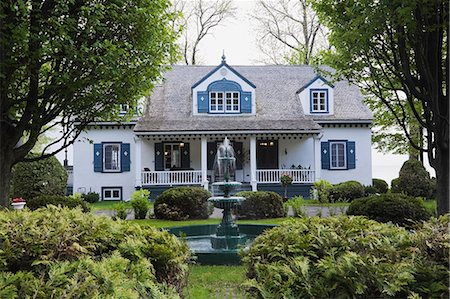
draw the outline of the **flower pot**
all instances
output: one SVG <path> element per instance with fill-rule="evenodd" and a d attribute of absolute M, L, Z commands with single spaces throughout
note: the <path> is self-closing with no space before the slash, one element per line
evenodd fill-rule
<path fill-rule="evenodd" d="M 13 208 L 14 209 L 18 210 L 22 210 L 26 204 L 26 202 L 14 202 L 16 203 L 11 203 L 11 204 Z"/>

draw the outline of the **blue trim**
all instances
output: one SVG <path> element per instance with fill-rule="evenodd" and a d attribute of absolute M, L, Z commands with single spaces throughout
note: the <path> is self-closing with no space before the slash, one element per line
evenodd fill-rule
<path fill-rule="evenodd" d="M 218 80 L 213 82 L 208 85 L 207 90 L 209 92 L 214 91 L 223 92 L 242 91 L 242 89 L 239 83 L 224 78 L 220 80 Z M 232 86 L 231 88 L 226 85 L 230 85 Z M 237 89 L 232 89 L 235 88 Z"/>
<path fill-rule="evenodd" d="M 317 80 L 319 79 L 321 80 L 326 84 L 332 88 L 334 88 L 334 85 L 330 83 L 330 82 L 320 75 L 318 75 L 310 81 L 305 85 L 298 90 L 297 90 L 296 94 L 298 94 L 302 92 L 302 91 L 306 89 Z"/>
<path fill-rule="evenodd" d="M 216 67 L 201 79 L 193 85 L 192 86 L 191 88 L 193 89 L 196 87 L 208 78 L 214 73 L 222 67 L 224 66 L 226 67 L 232 72 L 244 81 L 251 86 L 251 87 L 256 88 L 256 84 L 255 86 L 254 84 L 239 73 L 225 62 L 223 61 L 220 65 Z"/>
<path fill-rule="evenodd" d="M 329 112 L 329 98 L 328 89 L 310 89 L 310 113 L 313 114 L 328 114 Z M 312 98 L 313 100 L 312 93 L 314 92 L 325 92 L 325 100 L 326 110 L 324 111 L 313 111 L 313 107 Z M 320 106 L 320 103 L 317 104 Z"/>

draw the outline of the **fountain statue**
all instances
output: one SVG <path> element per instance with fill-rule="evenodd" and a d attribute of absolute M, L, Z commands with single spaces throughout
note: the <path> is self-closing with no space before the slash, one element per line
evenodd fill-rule
<path fill-rule="evenodd" d="M 239 182 L 231 181 L 231 178 L 234 177 L 235 167 L 235 157 L 233 147 L 232 147 L 228 138 L 225 138 L 222 144 L 218 147 L 216 156 L 215 169 L 221 178 L 222 176 L 224 181 L 212 183 L 214 191 L 216 187 L 224 194 L 221 196 L 214 196 L 208 199 L 216 208 L 223 209 L 223 216 L 221 221 L 216 230 L 216 234 L 211 235 L 211 246 L 215 249 L 235 249 L 240 245 L 244 245 L 247 239 L 244 234 L 240 234 L 238 226 L 233 220 L 231 210 L 237 207 L 246 198 L 242 197 L 232 196 L 230 193 L 242 184 Z"/>

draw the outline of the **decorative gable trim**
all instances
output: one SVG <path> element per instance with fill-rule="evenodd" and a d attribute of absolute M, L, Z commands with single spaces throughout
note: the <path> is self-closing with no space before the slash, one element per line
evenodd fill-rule
<path fill-rule="evenodd" d="M 298 94 L 302 92 L 302 91 L 306 89 L 312 84 L 319 79 L 332 88 L 334 88 L 334 85 L 329 82 L 329 81 L 322 77 L 322 76 L 319 75 L 310 81 L 305 85 L 298 90 L 297 89 L 296 94 Z"/>
<path fill-rule="evenodd" d="M 193 89 L 199 85 L 207 79 L 214 73 L 224 66 L 229 70 L 232 72 L 241 79 L 251 86 L 251 87 L 256 88 L 256 85 L 255 85 L 250 81 L 239 73 L 225 62 L 223 60 L 222 63 L 207 74 L 201 79 L 193 85 L 192 86 L 191 88 Z"/>

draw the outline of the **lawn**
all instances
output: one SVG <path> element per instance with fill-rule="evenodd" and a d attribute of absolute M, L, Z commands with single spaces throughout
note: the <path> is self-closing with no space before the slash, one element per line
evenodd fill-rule
<path fill-rule="evenodd" d="M 151 226 L 159 228 L 179 226 L 196 225 L 215 224 L 219 224 L 221 220 L 220 218 L 208 218 L 210 219 L 193 220 L 177 221 L 154 219 L 136 220 L 129 220 L 132 222 L 144 226 Z M 284 221 L 290 218 L 274 218 L 272 219 L 246 220 L 240 220 L 236 222 L 239 224 L 279 224 Z"/>
<path fill-rule="evenodd" d="M 425 199 L 424 204 L 427 210 L 435 216 L 437 211 L 437 207 L 436 200 L 426 200 Z"/>
<path fill-rule="evenodd" d="M 90 206 L 92 211 L 101 210 L 114 210 L 114 208 L 115 206 L 124 201 L 115 201 L 110 200 L 106 201 L 101 201 L 94 203 L 88 205 Z M 130 202 L 125 202 L 127 208 L 132 208 Z M 153 202 L 151 202 L 151 207 L 153 207 Z"/>
<path fill-rule="evenodd" d="M 190 267 L 188 282 L 185 293 L 187 299 L 231 298 L 246 298 L 241 285 L 245 278 L 245 268 L 242 266 L 208 266 L 194 265 Z"/>

